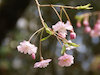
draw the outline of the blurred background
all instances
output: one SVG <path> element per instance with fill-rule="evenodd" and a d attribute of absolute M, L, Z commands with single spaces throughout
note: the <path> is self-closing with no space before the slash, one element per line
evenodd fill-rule
<path fill-rule="evenodd" d="M 51 58 L 53 59 L 49 66 L 47 68 L 41 69 L 34 69 L 33 66 L 36 61 L 39 61 L 39 55 L 37 52 L 37 56 L 36 60 L 33 60 L 31 56 L 19 53 L 16 48 L 19 43 L 20 42 L 24 40 L 28 40 L 31 35 L 37 30 L 41 27 L 42 27 L 35 2 L 34 0 L 0 0 L 0 75 L 81 75 L 100 75 L 100 38 L 98 37 L 95 38 L 91 37 L 87 34 L 86 35 L 82 27 L 81 28 L 77 28 L 76 25 L 75 15 L 79 12 L 85 12 L 90 11 L 88 12 L 100 11 L 100 0 L 40 0 L 38 1 L 42 4 L 58 4 L 75 6 L 80 5 L 84 5 L 90 3 L 93 7 L 93 9 L 91 10 L 77 10 L 67 9 L 67 11 L 74 27 L 75 31 L 77 34 L 77 38 L 74 40 L 72 41 L 80 45 L 78 48 L 67 52 L 67 53 L 71 54 L 75 57 L 75 61 L 73 65 L 69 67 L 61 67 L 57 64 L 58 60 L 56 59 L 60 56 L 60 52 L 61 48 L 55 37 L 53 36 L 46 40 L 42 42 L 42 53 L 44 58 Z M 41 8 L 42 13 L 45 21 L 48 25 L 50 27 L 55 24 L 59 20 L 54 11 L 49 7 L 44 7 L 46 8 Z M 37 36 L 32 39 L 32 43 L 34 43 L 37 47 L 39 43 L 39 36 Z M 67 22 L 66 21 L 66 18 L 63 14 L 63 21 Z M 92 19 L 89 24 L 93 23 L 94 17 L 92 17 Z M 44 37 L 48 35 L 49 34 L 44 33 Z M 61 9 L 57 8 L 58 11 Z"/>

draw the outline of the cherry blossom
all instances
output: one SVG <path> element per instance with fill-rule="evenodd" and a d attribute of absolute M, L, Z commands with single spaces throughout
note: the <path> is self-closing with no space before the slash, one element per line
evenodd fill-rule
<path fill-rule="evenodd" d="M 66 27 L 64 27 L 68 30 L 73 31 L 73 27 L 68 20 L 65 24 Z"/>
<path fill-rule="evenodd" d="M 100 33 L 99 33 L 94 30 L 93 29 L 90 33 L 90 36 L 93 37 L 98 37 L 100 34 Z"/>
<path fill-rule="evenodd" d="M 60 31 L 58 32 L 62 31 L 66 31 L 65 25 L 64 22 L 58 21 L 60 22 L 58 22 L 54 25 L 52 27 L 54 31 Z"/>
<path fill-rule="evenodd" d="M 45 60 L 41 60 L 40 62 L 36 62 L 34 65 L 34 68 L 43 68 L 48 67 L 46 66 L 50 64 L 48 63 L 52 60 L 51 59 L 47 59 Z"/>
<path fill-rule="evenodd" d="M 67 55 L 69 54 L 64 53 L 64 55 L 58 58 L 59 62 L 57 63 L 62 67 L 66 66 L 65 67 L 71 66 L 74 62 L 73 63 L 74 57 L 71 55 Z"/>
<path fill-rule="evenodd" d="M 62 38 L 66 38 L 67 33 L 65 32 L 60 32 L 58 33 Z"/>
<path fill-rule="evenodd" d="M 57 33 L 63 37 L 61 38 L 65 38 L 67 34 L 67 33 L 66 29 L 67 30 L 73 31 L 73 28 L 69 21 L 68 21 L 64 24 L 65 23 L 60 21 L 58 22 L 54 25 L 52 26 L 53 30 L 59 32 Z"/>
<path fill-rule="evenodd" d="M 100 23 L 98 23 L 98 20 L 94 27 L 94 30 L 98 32 L 100 32 Z"/>
<path fill-rule="evenodd" d="M 93 30 L 91 31 L 90 36 L 92 37 L 96 37 L 100 36 L 100 20 L 98 19 L 95 25 Z"/>
<path fill-rule="evenodd" d="M 85 32 L 89 33 L 91 30 L 90 26 L 86 26 L 85 28 Z"/>
<path fill-rule="evenodd" d="M 58 22 L 54 25 L 52 27 L 54 31 L 58 31 L 58 34 L 63 38 L 65 38 L 67 34 L 66 27 L 64 23 L 65 22 L 58 21 L 60 22 Z"/>
<path fill-rule="evenodd" d="M 19 46 L 17 46 L 18 51 L 22 53 L 27 54 L 28 53 L 30 55 L 34 53 L 34 55 L 37 51 L 37 47 L 29 42 L 30 41 L 24 41 L 22 42 L 21 42 Z"/>

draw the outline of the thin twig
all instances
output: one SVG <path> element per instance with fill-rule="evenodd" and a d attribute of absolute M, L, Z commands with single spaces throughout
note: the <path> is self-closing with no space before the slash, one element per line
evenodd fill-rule
<path fill-rule="evenodd" d="M 60 16 L 62 20 L 62 6 L 60 9 Z"/>
<path fill-rule="evenodd" d="M 67 18 L 71 25 L 72 25 L 71 22 L 71 21 L 65 9 L 62 7 L 62 9 L 64 12 Z"/>
<path fill-rule="evenodd" d="M 57 37 L 58 36 L 59 36 L 64 39 L 60 39 L 64 44 L 64 41 L 68 42 L 68 40 L 67 39 L 62 37 L 62 36 L 57 33 L 56 33 L 53 35 Z"/>
<path fill-rule="evenodd" d="M 36 2 L 39 14 L 39 16 L 43 26 L 45 27 L 44 21 L 40 10 L 40 5 L 38 1 L 39 0 L 35 0 Z"/>
<path fill-rule="evenodd" d="M 40 33 L 39 31 L 35 37 L 34 36 L 33 44 L 35 42 L 37 38 Z"/>
<path fill-rule="evenodd" d="M 38 30 L 30 37 L 29 42 L 30 42 L 34 35 L 35 35 L 39 32 L 45 28 L 43 27 Z"/>
<path fill-rule="evenodd" d="M 42 55 L 41 46 L 41 40 L 44 30 L 42 30 L 40 37 L 39 49 L 40 56 L 40 60 L 44 60 L 43 59 Z M 41 59 L 41 58 L 42 58 L 42 59 Z"/>
<path fill-rule="evenodd" d="M 57 36 L 58 35 L 53 35 L 56 36 L 57 39 L 61 46 L 62 48 L 63 46 L 61 43 L 61 42 Z"/>
<path fill-rule="evenodd" d="M 54 7 L 60 7 L 72 9 L 78 9 L 75 7 L 69 6 L 57 5 L 52 5 Z M 50 7 L 52 6 L 49 4 L 47 5 L 40 5 L 40 7 Z"/>
<path fill-rule="evenodd" d="M 61 22 L 62 20 L 59 14 L 55 8 L 51 5 L 51 6 L 57 15 L 60 20 Z"/>

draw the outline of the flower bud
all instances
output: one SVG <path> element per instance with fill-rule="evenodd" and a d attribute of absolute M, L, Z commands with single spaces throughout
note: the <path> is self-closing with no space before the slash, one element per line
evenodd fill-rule
<path fill-rule="evenodd" d="M 81 22 L 79 21 L 77 21 L 77 27 L 81 27 Z"/>
<path fill-rule="evenodd" d="M 35 54 L 33 52 L 32 57 L 34 60 L 35 58 Z"/>
<path fill-rule="evenodd" d="M 76 37 L 76 33 L 75 32 L 71 32 L 70 35 L 70 39 L 75 39 Z"/>
<path fill-rule="evenodd" d="M 83 22 L 84 26 L 88 26 L 89 24 L 87 16 L 86 18 L 84 18 Z"/>

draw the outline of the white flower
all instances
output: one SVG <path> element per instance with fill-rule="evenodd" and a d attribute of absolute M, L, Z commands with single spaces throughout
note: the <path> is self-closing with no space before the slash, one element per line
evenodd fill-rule
<path fill-rule="evenodd" d="M 37 47 L 29 42 L 30 41 L 24 41 L 22 42 L 21 42 L 19 46 L 17 46 L 18 51 L 22 53 L 27 54 L 28 53 L 30 55 L 37 52 Z"/>

